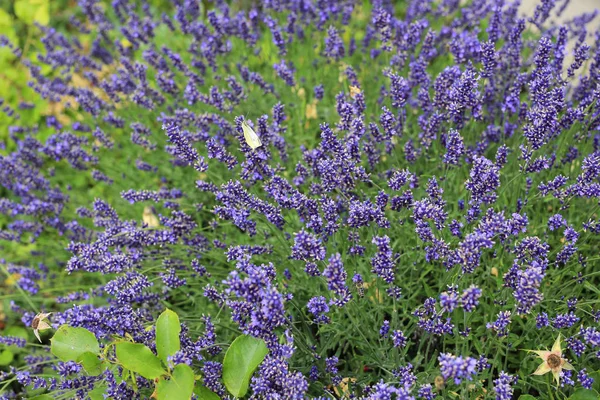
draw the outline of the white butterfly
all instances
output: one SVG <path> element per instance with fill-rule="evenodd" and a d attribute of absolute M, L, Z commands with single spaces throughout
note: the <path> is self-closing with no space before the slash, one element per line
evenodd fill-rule
<path fill-rule="evenodd" d="M 245 140 L 249 147 L 251 147 L 253 150 L 263 145 L 259 137 L 253 129 L 249 126 L 245 120 L 243 121 L 242 122 L 242 127 Z"/>

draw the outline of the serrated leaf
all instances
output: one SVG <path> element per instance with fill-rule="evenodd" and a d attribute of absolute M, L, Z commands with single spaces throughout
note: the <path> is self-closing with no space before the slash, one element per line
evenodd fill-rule
<path fill-rule="evenodd" d="M 59 328 L 51 339 L 51 352 L 62 361 L 76 361 L 84 353 L 89 352 L 97 355 L 100 351 L 99 344 L 94 334 L 85 328 L 76 327 L 72 327 L 68 325 L 62 325 Z"/>
<path fill-rule="evenodd" d="M 122 342 L 115 345 L 117 358 L 123 367 L 136 373 L 147 379 L 155 379 L 167 373 L 163 368 L 160 360 L 149 348 L 142 344 L 136 343 Z"/>
<path fill-rule="evenodd" d="M 90 352 L 87 352 L 80 355 L 77 361 L 82 364 L 83 368 L 89 375 L 94 376 L 100 375 L 104 370 L 103 365 L 104 367 L 104 362 L 98 358 L 98 355 Z"/>
<path fill-rule="evenodd" d="M 0 352 L 0 366 L 5 366 L 10 365 L 14 358 L 14 353 L 8 349 L 6 349 Z"/>
<path fill-rule="evenodd" d="M 201 384 L 197 384 L 194 390 L 194 393 L 198 396 L 198 400 L 220 400 L 220 397 L 215 393 Z"/>
<path fill-rule="evenodd" d="M 598 400 L 600 397 L 599 393 L 594 390 L 590 390 L 582 388 L 578 388 L 569 398 L 569 400 Z"/>
<path fill-rule="evenodd" d="M 166 309 L 159 317 L 156 324 L 156 347 L 159 358 L 167 365 L 167 358 L 173 355 L 180 350 L 180 340 L 179 336 L 181 331 L 181 327 L 178 315 L 174 312 L 172 310 Z"/>
<path fill-rule="evenodd" d="M 231 394 L 237 397 L 242 397 L 247 393 L 251 376 L 269 352 L 263 340 L 255 338 L 251 336 L 244 335 L 235 339 L 227 351 L 224 358 L 223 365 L 223 380 L 226 387 Z"/>
<path fill-rule="evenodd" d="M 193 394 L 194 388 L 194 374 L 191 368 L 185 364 L 179 364 L 174 367 L 169 381 L 162 376 L 157 385 L 157 400 L 189 400 Z"/>

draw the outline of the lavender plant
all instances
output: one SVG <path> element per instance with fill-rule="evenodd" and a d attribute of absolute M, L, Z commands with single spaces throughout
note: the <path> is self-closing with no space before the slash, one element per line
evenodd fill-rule
<path fill-rule="evenodd" d="M 169 5 L 127 0 L 79 0 L 66 32 L 38 25 L 42 37 L 33 47 L 37 57 L 20 57 L 23 51 L 6 36 L 0 40 L 30 72 L 30 86 L 44 102 L 61 106 L 42 121 L 18 116 L 30 108 L 4 101 L 0 163 L 0 269 L 5 277 L 0 314 L 0 398 L 201 399 L 246 397 L 256 399 L 349 398 L 383 399 L 588 399 L 600 397 L 600 274 L 598 267 L 600 175 L 600 32 L 587 29 L 597 13 L 582 15 L 558 26 L 550 22 L 570 1 L 542 0 L 531 17 L 520 17 L 518 0 L 372 2 L 283 0 L 240 2 L 179 0 Z M 40 316 L 53 328 L 40 330 Z"/>

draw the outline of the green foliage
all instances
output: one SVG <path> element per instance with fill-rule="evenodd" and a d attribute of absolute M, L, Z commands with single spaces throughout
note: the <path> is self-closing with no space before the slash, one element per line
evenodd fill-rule
<path fill-rule="evenodd" d="M 179 336 L 181 329 L 179 318 L 176 313 L 168 309 L 166 309 L 159 317 L 156 324 L 156 347 L 158 356 L 166 366 L 167 364 L 167 358 L 174 355 L 178 351 L 180 350 L 180 340 Z"/>
<path fill-rule="evenodd" d="M 138 374 L 147 379 L 154 379 L 166 374 L 166 370 L 162 367 L 160 359 L 152 353 L 150 349 L 143 344 L 126 342 L 121 342 L 115 344 L 117 358 L 123 367 Z"/>
<path fill-rule="evenodd" d="M 251 336 L 244 335 L 235 339 L 227 351 L 223 363 L 223 380 L 228 391 L 233 395 L 237 397 L 242 397 L 247 393 L 251 376 L 268 353 L 268 350 L 263 340 L 255 338 Z"/>
<path fill-rule="evenodd" d="M 99 344 L 94 334 L 85 328 L 73 327 L 62 324 L 51 339 L 51 352 L 62 361 L 78 361 L 81 356 L 85 353 L 98 354 L 100 351 Z"/>
<path fill-rule="evenodd" d="M 220 400 L 220 397 L 215 393 L 210 390 L 204 386 L 198 383 L 194 389 L 194 394 L 196 394 L 197 395 L 199 400 Z"/>
<path fill-rule="evenodd" d="M 170 378 L 162 377 L 159 380 L 157 386 L 157 396 L 158 400 L 189 400 L 193 394 L 194 386 L 194 374 L 191 368 L 185 364 L 178 364 L 173 370 Z"/>
<path fill-rule="evenodd" d="M 590 390 L 582 388 L 578 388 L 569 398 L 569 400 L 597 400 L 600 398 L 600 394 L 594 390 Z"/>
<path fill-rule="evenodd" d="M 78 357 L 77 361 L 80 362 L 87 373 L 92 376 L 96 376 L 101 374 L 104 370 L 105 363 L 100 359 L 97 354 L 90 352 L 85 352 Z"/>
<path fill-rule="evenodd" d="M 20 20 L 29 25 L 36 23 L 43 25 L 47 25 L 50 19 L 49 10 L 49 0 L 16 0 L 14 4 L 14 9 L 15 13 Z"/>
<path fill-rule="evenodd" d="M 105 400 L 104 393 L 106 391 L 106 387 L 100 386 L 98 386 L 88 393 L 90 400 Z"/>
<path fill-rule="evenodd" d="M 11 350 L 7 349 L 0 351 L 0 366 L 5 366 L 10 365 L 14 358 L 14 354 Z"/>

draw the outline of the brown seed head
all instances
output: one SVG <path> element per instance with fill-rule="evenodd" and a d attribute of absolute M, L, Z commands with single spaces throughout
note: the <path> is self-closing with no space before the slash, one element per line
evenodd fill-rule
<path fill-rule="evenodd" d="M 547 362 L 549 367 L 553 369 L 558 368 L 561 364 L 561 358 L 558 356 L 554 354 L 550 354 L 548 357 Z"/>

